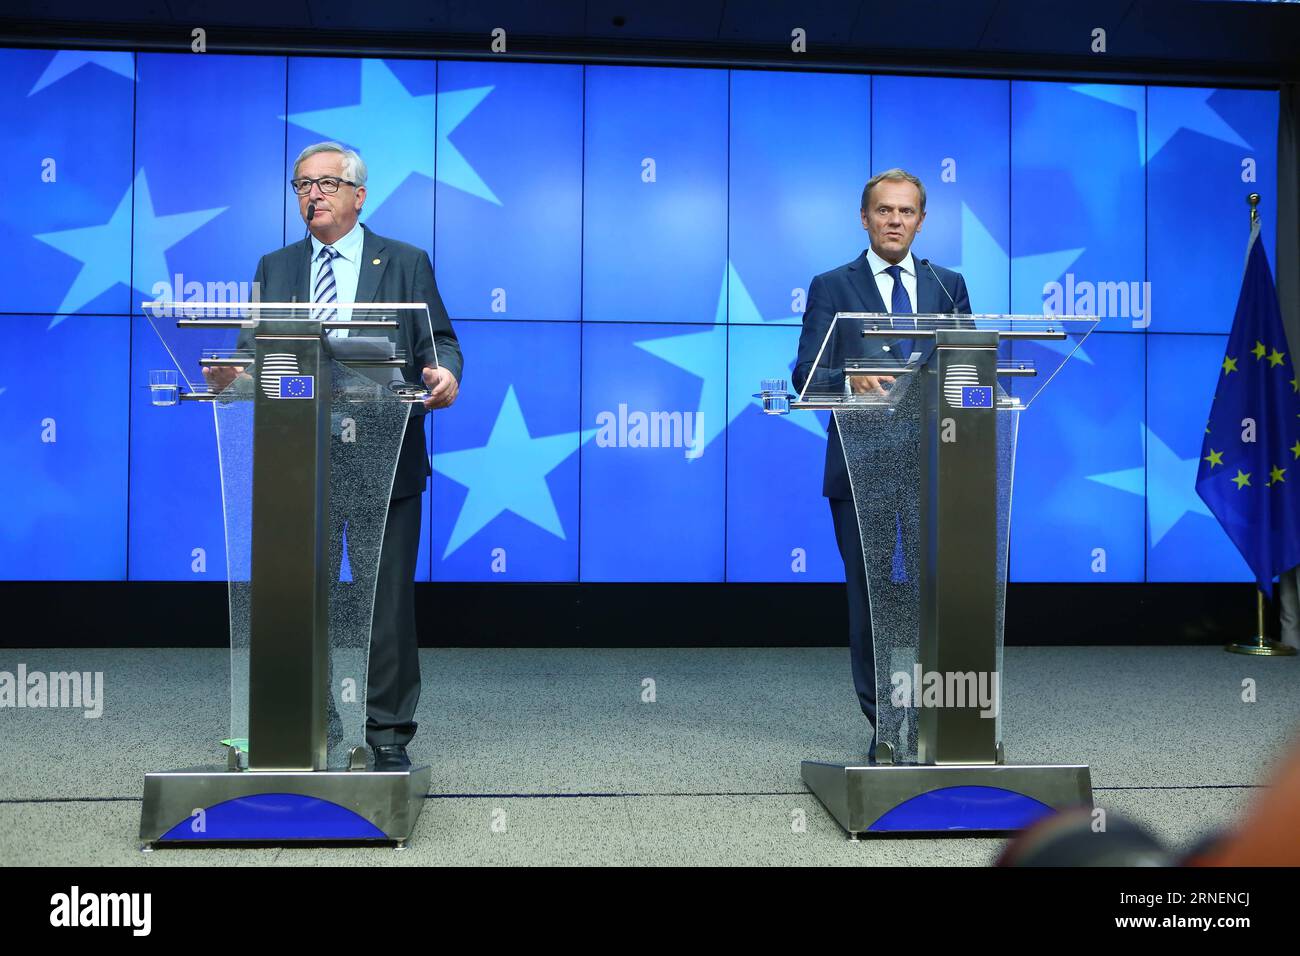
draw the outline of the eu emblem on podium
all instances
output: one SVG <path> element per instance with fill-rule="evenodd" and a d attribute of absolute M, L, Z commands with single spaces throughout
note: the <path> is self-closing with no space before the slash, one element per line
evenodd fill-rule
<path fill-rule="evenodd" d="M 314 376 L 282 376 L 280 380 L 279 399 L 312 399 L 314 395 Z"/>

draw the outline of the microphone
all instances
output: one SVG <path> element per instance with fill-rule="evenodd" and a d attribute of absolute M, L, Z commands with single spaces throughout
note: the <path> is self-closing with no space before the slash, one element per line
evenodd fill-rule
<path fill-rule="evenodd" d="M 928 259 L 922 259 L 921 261 L 930 271 L 949 299 L 955 311 L 956 304 L 953 297 L 944 284 L 939 278 L 933 267 Z"/>
<path fill-rule="evenodd" d="M 315 200 L 310 200 L 307 206 L 306 213 L 306 231 L 309 233 L 310 223 L 314 217 L 316 207 Z"/>

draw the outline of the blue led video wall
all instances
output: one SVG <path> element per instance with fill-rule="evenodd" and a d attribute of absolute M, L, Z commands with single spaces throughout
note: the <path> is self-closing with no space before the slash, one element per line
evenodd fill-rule
<path fill-rule="evenodd" d="M 1022 418 L 1010 571 L 1017 581 L 1241 581 L 1250 575 L 1193 490 L 1201 436 L 1237 294 L 1246 239 L 1244 194 L 1260 191 L 1267 222 L 1275 209 L 1276 92 L 911 77 L 539 64 L 0 50 L 0 143 L 14 168 L 0 212 L 0 314 L 8 344 L 0 353 L 0 579 L 224 579 L 220 488 L 210 408 L 150 406 L 146 374 L 170 363 L 139 306 L 162 289 L 250 280 L 259 256 L 303 235 L 286 179 L 301 147 L 332 138 L 358 149 L 370 165 L 365 224 L 428 250 L 467 359 L 460 401 L 428 422 L 434 473 L 426 498 L 419 579 L 443 581 L 838 581 L 843 574 L 821 488 L 826 416 L 763 417 L 753 397 L 760 379 L 790 372 L 810 278 L 857 257 L 867 241 L 857 214 L 861 187 L 873 171 L 902 165 L 927 182 L 929 211 L 914 250 L 965 275 L 975 312 L 1040 312 L 1049 296 L 1060 310 L 1098 313 L 1101 326 Z"/>

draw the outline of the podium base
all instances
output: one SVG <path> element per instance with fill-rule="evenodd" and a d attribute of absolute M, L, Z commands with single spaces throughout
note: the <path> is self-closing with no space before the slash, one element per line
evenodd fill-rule
<path fill-rule="evenodd" d="M 800 765 L 803 783 L 851 836 L 966 831 L 1006 832 L 1024 829 L 1043 817 L 1070 806 L 1093 806 L 1089 767 L 1081 765 L 851 765 L 805 761 Z"/>
<path fill-rule="evenodd" d="M 365 842 L 405 844 L 412 834 L 432 779 L 430 766 L 395 772 L 352 771 L 254 771 L 204 767 L 146 774 L 139 840 L 145 845 Z"/>

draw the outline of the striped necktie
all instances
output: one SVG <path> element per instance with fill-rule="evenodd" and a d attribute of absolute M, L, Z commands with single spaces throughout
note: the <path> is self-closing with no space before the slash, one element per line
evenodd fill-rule
<path fill-rule="evenodd" d="M 313 312 L 313 318 L 317 321 L 322 322 L 337 318 L 337 286 L 331 261 L 341 255 L 331 246 L 324 246 L 317 257 L 322 263 L 314 285 L 313 300 L 317 307 Z"/>

